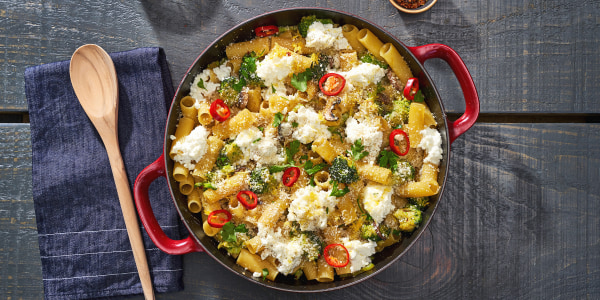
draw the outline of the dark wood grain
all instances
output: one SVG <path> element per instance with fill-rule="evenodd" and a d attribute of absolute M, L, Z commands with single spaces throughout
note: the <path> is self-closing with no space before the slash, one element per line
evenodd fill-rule
<path fill-rule="evenodd" d="M 342 0 L 304 1 L 296 0 L 276 1 L 258 0 L 248 1 L 236 0 L 230 1 L 186 0 L 164 1 L 157 0 L 133 1 L 10 1 L 0 1 L 0 96 L 0 110 L 20 112 L 28 110 L 24 94 L 23 71 L 29 66 L 69 59 L 75 49 L 84 43 L 97 43 L 111 52 L 147 46 L 159 46 L 164 48 L 171 66 L 174 82 L 178 83 L 197 55 L 211 42 L 227 30 L 242 21 L 264 12 L 286 7 L 313 6 L 336 8 L 373 21 L 410 46 L 416 46 L 431 43 L 444 43 L 455 49 L 462 57 L 471 72 L 479 92 L 482 112 L 585 113 L 600 113 L 600 91 L 596 87 L 600 81 L 600 62 L 598 33 L 600 9 L 600 2 L 595 0 L 569 1 L 558 0 L 504 1 L 468 1 L 450 0 L 440 1 L 428 12 L 417 15 L 400 14 L 387 0 L 375 1 L 348 1 Z M 464 110 L 463 98 L 455 78 L 447 65 L 438 59 L 425 62 L 426 68 L 433 77 L 449 112 L 458 114 Z"/>
<path fill-rule="evenodd" d="M 397 262 L 371 279 L 346 289 L 318 294 L 319 298 L 330 299 L 490 299 L 594 299 L 600 297 L 600 188 L 597 182 L 600 177 L 600 125 L 580 124 L 478 124 L 452 144 L 450 171 L 445 193 L 428 229 L 409 252 Z M 0 177 L 1 181 L 0 200 L 0 294 L 15 298 L 40 299 L 43 295 L 39 255 L 31 191 L 31 157 L 28 125 L 0 125 Z M 291 294 L 263 288 L 235 275 L 201 252 L 185 255 L 185 290 L 178 293 L 157 295 L 159 299 L 235 299 L 245 297 L 253 299 L 273 298 L 308 299 L 316 295 Z"/>

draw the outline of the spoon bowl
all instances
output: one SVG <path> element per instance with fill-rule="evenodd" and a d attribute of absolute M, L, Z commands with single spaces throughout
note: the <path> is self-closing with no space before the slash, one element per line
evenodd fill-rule
<path fill-rule="evenodd" d="M 74 91 L 82 107 L 101 137 L 108 155 L 126 227 L 145 298 L 154 299 L 150 274 L 144 247 L 130 188 L 120 150 L 118 138 L 118 82 L 115 68 L 112 59 L 103 49 L 96 45 L 88 44 L 77 49 L 72 56 L 70 64 L 70 77 Z"/>

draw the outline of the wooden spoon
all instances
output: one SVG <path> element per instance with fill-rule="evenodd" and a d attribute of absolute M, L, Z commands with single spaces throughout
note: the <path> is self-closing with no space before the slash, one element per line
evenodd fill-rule
<path fill-rule="evenodd" d="M 154 299 L 152 284 L 144 247 L 130 188 L 119 146 L 118 135 L 118 83 L 114 64 L 110 57 L 103 49 L 96 45 L 88 44 L 77 49 L 72 56 L 70 64 L 70 76 L 73 88 L 81 105 L 98 132 L 107 151 L 120 203 L 139 276 L 141 280 L 143 292 L 146 299 Z"/>

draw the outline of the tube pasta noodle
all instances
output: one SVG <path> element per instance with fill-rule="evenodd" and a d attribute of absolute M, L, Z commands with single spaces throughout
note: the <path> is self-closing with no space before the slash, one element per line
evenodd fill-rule
<path fill-rule="evenodd" d="M 227 58 L 231 59 L 236 58 L 242 58 L 245 54 L 253 52 L 258 53 L 265 53 L 269 52 L 271 45 L 269 36 L 264 38 L 258 38 L 248 41 L 231 44 L 227 46 L 225 51 Z"/>
<path fill-rule="evenodd" d="M 405 185 L 400 187 L 397 191 L 398 195 L 404 197 L 408 197 L 412 198 L 417 197 L 426 197 L 436 195 L 439 191 L 439 184 L 437 180 L 438 170 L 437 166 L 435 166 L 429 163 L 424 163 L 421 169 L 420 180 L 416 182 L 410 182 Z"/>
<path fill-rule="evenodd" d="M 265 277 L 270 280 L 275 280 L 278 274 L 277 268 L 267 261 L 261 259 L 260 256 L 250 253 L 247 249 L 242 249 L 238 257 L 236 262 L 241 266 L 247 269 L 252 272 L 262 273 L 264 268 L 268 270 L 268 275 Z"/>
<path fill-rule="evenodd" d="M 317 279 L 317 263 L 314 261 L 305 261 L 302 266 L 302 270 L 307 280 L 313 280 Z"/>
<path fill-rule="evenodd" d="M 379 183 L 387 185 L 391 184 L 391 177 L 392 173 L 391 169 L 385 168 L 379 166 L 362 163 L 357 163 L 357 167 L 359 175 L 366 179 Z"/>
<path fill-rule="evenodd" d="M 208 145 L 206 154 L 196 163 L 195 168 L 192 173 L 193 176 L 201 178 L 206 178 L 207 173 L 212 169 L 218 157 L 220 151 L 224 144 L 224 141 L 220 139 L 213 136 L 209 136 L 207 140 L 207 145 Z"/>
<path fill-rule="evenodd" d="M 275 280 L 287 275 L 286 281 L 295 276 L 322 282 L 329 282 L 356 275 L 372 265 L 371 258 L 386 247 L 396 247 L 417 228 L 424 211 L 428 212 L 429 197 L 439 193 L 438 177 L 442 138 L 433 115 L 425 102 L 408 102 L 402 95 L 402 84 L 413 74 L 405 60 L 393 45 L 384 43 L 369 30 L 351 24 L 314 26 L 306 33 L 298 31 L 305 25 L 280 28 L 279 34 L 229 44 L 219 59 L 207 65 L 194 76 L 201 76 L 206 89 L 197 100 L 197 86 L 190 86 L 191 94 L 180 99 L 181 114 L 177 126 L 168 133 L 172 141 L 169 157 L 172 161 L 170 174 L 177 183 L 188 210 L 201 222 L 205 234 L 215 240 L 218 251 L 224 251 L 239 265 L 258 277 Z M 408 135 L 410 146 L 402 157 L 405 140 L 389 145 L 390 135 L 399 133 Z M 310 33 L 340 39 L 324 45 Z M 178 145 L 176 154 L 171 149 L 185 137 L 185 142 Z M 216 100 L 217 111 L 209 109 Z M 337 73 L 323 78 L 323 72 Z"/>
<path fill-rule="evenodd" d="M 197 117 L 198 121 L 201 125 L 206 126 L 211 125 L 213 121 L 213 118 L 210 113 L 210 105 L 206 102 L 201 102 L 197 111 Z"/>
<path fill-rule="evenodd" d="M 175 137 L 172 143 L 171 149 L 169 153 L 170 158 L 173 159 L 176 154 L 173 150 L 173 146 L 177 143 L 178 140 L 185 136 L 189 135 L 189 134 L 193 129 L 195 124 L 194 120 L 186 117 L 183 117 L 179 119 L 174 136 Z"/>
<path fill-rule="evenodd" d="M 358 39 L 358 35 L 359 31 L 357 27 L 351 24 L 344 24 L 342 27 L 342 32 L 344 36 L 348 41 L 350 45 L 356 52 L 361 53 L 365 51 L 366 49 L 363 45 Z"/>
<path fill-rule="evenodd" d="M 361 29 L 358 33 L 357 37 L 359 42 L 373 55 L 377 58 L 381 60 L 383 59 L 380 54 L 380 49 L 382 48 L 383 44 L 379 38 L 368 29 Z"/>
<path fill-rule="evenodd" d="M 198 189 L 193 189 L 193 191 L 188 195 L 187 200 L 187 205 L 189 210 L 193 213 L 197 213 L 201 212 L 202 205 L 201 202 L 201 195 Z"/>
<path fill-rule="evenodd" d="M 229 178 L 216 190 L 206 190 L 203 194 L 205 199 L 209 202 L 214 202 L 219 200 L 230 195 L 232 195 L 244 189 L 247 185 L 247 178 L 248 174 L 240 172 Z"/>
<path fill-rule="evenodd" d="M 316 280 L 320 282 L 329 282 L 334 280 L 334 271 L 333 267 L 328 264 L 323 257 L 320 257 L 317 261 L 317 273 Z"/>
<path fill-rule="evenodd" d="M 179 188 L 180 192 L 184 195 L 189 195 L 192 191 L 194 188 L 195 182 L 193 177 L 191 176 L 186 176 L 185 179 L 179 182 Z"/>
<path fill-rule="evenodd" d="M 182 98 L 180 102 L 180 105 L 181 111 L 184 117 L 192 119 L 196 119 L 198 111 L 195 106 L 195 99 L 190 96 L 185 96 L 187 97 Z"/>
<path fill-rule="evenodd" d="M 181 182 L 185 180 L 186 180 L 187 177 L 189 177 L 189 170 L 182 165 L 181 163 L 177 162 L 174 163 L 173 172 L 173 177 L 177 182 Z"/>
<path fill-rule="evenodd" d="M 396 48 L 390 43 L 386 43 L 380 48 L 379 52 L 379 56 L 383 58 L 389 65 L 393 71 L 399 78 L 404 86 L 409 78 L 413 77 L 412 73 L 408 65 L 404 59 L 400 54 Z"/>

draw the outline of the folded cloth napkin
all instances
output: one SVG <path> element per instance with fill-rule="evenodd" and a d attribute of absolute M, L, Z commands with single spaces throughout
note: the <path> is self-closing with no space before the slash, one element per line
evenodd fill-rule
<path fill-rule="evenodd" d="M 98 134 L 77 100 L 70 82 L 69 69 L 70 60 L 27 68 L 25 72 L 25 85 L 29 108 L 32 145 L 32 162 L 33 196 L 36 215 L 45 297 L 49 299 L 70 299 L 93 298 L 143 293 L 127 233 L 106 151 Z M 117 73 L 119 85 L 119 143 L 131 188 L 138 173 L 161 154 L 168 107 L 174 93 L 164 51 L 159 48 L 141 48 L 135 50 L 111 54 Z M 141 227 L 155 293 L 182 290 L 182 257 L 165 254 L 156 247 Z M 152 206 L 158 220 L 167 235 L 174 239 L 179 239 L 179 220 L 165 182 L 158 181 L 150 186 L 149 194 Z"/>

